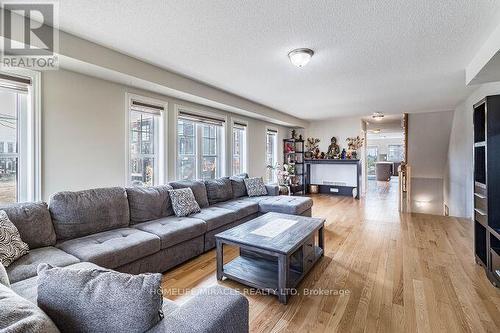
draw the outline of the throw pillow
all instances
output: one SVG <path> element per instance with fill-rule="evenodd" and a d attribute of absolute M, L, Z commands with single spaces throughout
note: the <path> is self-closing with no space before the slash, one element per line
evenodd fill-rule
<path fill-rule="evenodd" d="M 8 287 L 10 286 L 9 278 L 5 268 L 2 263 L 1 265 L 0 263 L 0 284 L 2 284 Z"/>
<path fill-rule="evenodd" d="M 208 198 L 206 188 L 204 181 L 200 180 L 181 180 L 177 181 L 171 182 L 168 184 L 175 189 L 187 188 L 191 188 L 196 200 L 200 207 L 204 208 L 209 206 Z"/>
<path fill-rule="evenodd" d="M 247 192 L 244 180 L 249 176 L 245 174 L 240 174 L 242 175 L 238 175 L 230 177 L 233 195 L 233 198 L 237 198 L 245 196 L 247 196 Z"/>
<path fill-rule="evenodd" d="M 262 178 L 263 177 L 256 177 L 252 178 L 244 179 L 245 185 L 247 190 L 248 196 L 252 197 L 259 196 L 263 196 L 268 194 L 267 191 L 266 187 Z"/>
<path fill-rule="evenodd" d="M 194 196 L 193 191 L 189 188 L 180 188 L 182 189 L 169 190 L 169 192 L 172 204 L 172 207 L 176 216 L 181 217 L 187 216 L 191 214 L 200 212 L 201 210 Z"/>
<path fill-rule="evenodd" d="M 224 178 L 205 180 L 205 184 L 209 203 L 211 205 L 232 199 L 233 196 L 231 182 L 228 177 L 222 177 Z"/>
<path fill-rule="evenodd" d="M 10 220 L 7 215 L 5 211 L 0 210 L 0 260 L 3 265 L 7 267 L 13 262 L 22 256 L 29 252 L 29 248 L 27 244 L 23 242 L 21 238 L 18 230 L 14 224 Z"/>
<path fill-rule="evenodd" d="M 37 303 L 39 307 L 53 320 L 61 332 L 144 332 L 152 328 L 163 318 L 162 307 L 163 298 L 160 290 L 162 274 L 147 274 L 133 275 L 102 269 L 79 269 L 60 267 L 53 267 L 47 264 L 39 264 L 38 269 Z"/>

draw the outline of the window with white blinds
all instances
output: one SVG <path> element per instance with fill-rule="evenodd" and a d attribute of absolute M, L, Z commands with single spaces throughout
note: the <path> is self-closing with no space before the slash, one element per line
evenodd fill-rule
<path fill-rule="evenodd" d="M 234 175 L 246 172 L 247 156 L 247 125 L 243 123 L 239 122 L 234 122 L 232 130 L 232 174 Z"/>
<path fill-rule="evenodd" d="M 224 144 L 224 127 L 225 121 L 221 118 L 200 115 L 200 114 L 187 111 L 181 109 L 178 114 L 177 127 L 177 179 L 213 179 L 223 174 L 224 156 L 223 152 Z"/>
<path fill-rule="evenodd" d="M 129 118 L 129 170 L 128 181 L 130 185 L 137 186 L 152 186 L 160 183 L 160 170 L 161 154 L 160 145 L 163 134 L 161 123 L 162 116 L 165 110 L 163 105 L 151 103 L 132 98 L 130 99 Z"/>

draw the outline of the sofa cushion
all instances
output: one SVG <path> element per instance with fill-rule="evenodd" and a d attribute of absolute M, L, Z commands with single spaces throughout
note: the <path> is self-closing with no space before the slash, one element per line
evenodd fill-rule
<path fill-rule="evenodd" d="M 126 189 L 130 212 L 130 220 L 132 224 L 153 220 L 168 216 L 173 214 L 173 210 L 171 204 L 168 190 L 174 189 L 169 185 L 159 185 L 161 186 L 143 187 L 132 187 Z"/>
<path fill-rule="evenodd" d="M 250 200 L 246 200 L 249 198 L 238 198 L 240 199 L 235 199 L 217 204 L 213 206 L 230 210 L 236 213 L 238 219 L 240 219 L 253 214 L 258 213 L 259 207 L 257 202 Z"/>
<path fill-rule="evenodd" d="M 134 275 L 102 269 L 77 269 L 52 267 L 46 264 L 41 264 L 38 269 L 38 293 L 37 304 L 43 311 L 48 314 L 63 332 L 105 332 L 109 333 L 134 332 L 144 332 L 155 326 L 163 318 L 162 307 L 163 298 L 160 290 L 162 275 L 157 273 Z"/>
<path fill-rule="evenodd" d="M 187 216 L 194 213 L 200 212 L 200 207 L 196 200 L 192 191 L 190 188 L 181 188 L 183 189 L 169 190 L 169 194 L 171 199 L 172 205 L 174 212 L 177 217 L 182 217 Z"/>
<path fill-rule="evenodd" d="M 247 192 L 244 180 L 246 178 L 248 178 L 246 173 L 241 175 L 238 175 L 230 177 L 231 184 L 233 196 L 233 198 L 237 198 L 245 196 L 247 196 Z"/>
<path fill-rule="evenodd" d="M 267 195 L 267 190 L 263 180 L 262 177 L 256 177 L 252 178 L 244 179 L 245 185 L 247 190 L 248 196 L 252 197 L 259 196 L 263 196 Z"/>
<path fill-rule="evenodd" d="M 233 222 L 239 219 L 235 211 L 223 208 L 212 206 L 202 209 L 201 212 L 191 215 L 189 217 L 200 219 L 206 222 L 207 226 L 207 231 L 213 230 L 219 227 Z"/>
<path fill-rule="evenodd" d="M 259 207 L 259 211 L 262 213 L 273 212 L 289 214 L 295 215 L 299 215 L 305 211 L 311 208 L 313 204 L 312 199 L 307 197 L 291 196 L 266 196 L 268 197 L 263 197 L 258 200 L 252 200 L 253 198 L 247 199 L 253 201 L 258 202 Z"/>
<path fill-rule="evenodd" d="M 74 256 L 54 247 L 43 247 L 32 250 L 28 253 L 11 264 L 7 269 L 9 277 L 11 283 L 13 283 L 36 276 L 37 266 L 41 263 L 48 263 L 54 266 L 65 266 L 80 262 L 80 260 Z"/>
<path fill-rule="evenodd" d="M 11 289 L 4 285 L 0 284 L 0 332 L 19 333 L 32 332 L 55 333 L 59 331 L 52 320 L 41 309 L 31 302 L 23 298 L 17 294 Z"/>
<path fill-rule="evenodd" d="M 53 221 L 56 234 L 58 240 L 62 240 L 71 239 L 121 227 L 125 227 L 129 225 L 129 208 L 125 188 L 114 187 L 112 188 L 103 188 L 87 190 L 75 192 L 60 192 L 53 195 L 50 200 L 49 208 Z"/>
<path fill-rule="evenodd" d="M 187 187 L 191 188 L 196 200 L 201 208 L 206 207 L 209 205 L 207 193 L 205 185 L 203 181 L 189 180 L 182 180 L 180 181 L 170 182 L 169 184 L 175 189 L 187 188 Z"/>
<path fill-rule="evenodd" d="M 206 223 L 200 219 L 189 217 L 182 217 L 171 216 L 163 218 L 134 225 L 134 228 L 153 234 L 159 237 L 161 241 L 161 249 L 164 249 L 194 238 L 198 236 L 203 235 L 206 231 Z"/>
<path fill-rule="evenodd" d="M 210 205 L 220 202 L 229 200 L 233 197 L 231 181 L 227 176 L 222 178 L 205 180 L 205 184 L 207 193 L 208 200 Z"/>
<path fill-rule="evenodd" d="M 35 202 L 33 203 L 19 203 L 5 206 L 0 209 L 5 211 L 12 222 L 18 229 L 23 241 L 27 243 L 30 249 L 34 249 L 40 247 L 53 246 L 56 242 L 56 236 L 49 211 L 46 202 Z"/>
<path fill-rule="evenodd" d="M 4 210 L 0 210 L 0 262 L 3 266 L 7 267 L 13 262 L 29 252 L 29 248 L 27 244 L 22 240 L 18 230 L 15 225 L 11 222 Z"/>
<path fill-rule="evenodd" d="M 33 276 L 33 277 L 23 280 L 17 282 L 12 284 L 11 287 L 17 294 L 34 303 L 37 304 L 37 284 L 38 276 Z M 78 263 L 70 265 L 64 267 L 75 269 L 90 268 L 100 268 L 100 266 L 87 262 L 78 262 Z"/>
<path fill-rule="evenodd" d="M 152 254 L 160 250 L 160 240 L 158 236 L 135 229 L 131 228 L 120 228 L 62 242 L 56 245 L 56 246 L 64 251 L 73 255 L 83 261 L 88 261 L 104 267 L 113 269 Z"/>

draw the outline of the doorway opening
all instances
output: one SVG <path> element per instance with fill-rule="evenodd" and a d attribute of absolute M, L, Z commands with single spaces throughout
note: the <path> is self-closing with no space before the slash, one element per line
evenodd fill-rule
<path fill-rule="evenodd" d="M 379 119 L 365 118 L 366 127 L 366 199 L 375 198 L 391 201 L 397 209 L 399 197 L 399 167 L 404 160 L 405 152 L 405 135 L 403 125 L 403 115 L 389 115 Z"/>

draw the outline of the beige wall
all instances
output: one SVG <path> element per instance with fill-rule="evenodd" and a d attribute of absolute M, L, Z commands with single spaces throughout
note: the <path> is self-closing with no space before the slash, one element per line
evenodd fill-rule
<path fill-rule="evenodd" d="M 179 104 L 225 115 L 230 125 L 232 117 L 248 122 L 248 139 L 249 143 L 248 158 L 248 171 L 251 176 L 264 176 L 266 171 L 265 154 L 265 132 L 267 127 L 278 129 L 279 137 L 278 159 L 282 160 L 281 140 L 288 135 L 288 128 L 183 101 L 77 73 L 64 70 L 43 72 L 42 77 L 42 197 L 45 201 L 54 192 L 65 190 L 76 190 L 106 186 L 124 186 L 126 178 L 126 140 L 125 136 L 126 96 L 127 92 L 158 99 L 168 102 L 168 117 L 167 146 L 169 154 L 167 167 L 169 180 L 174 179 L 175 161 L 173 154 L 175 142 L 175 122 L 174 105 Z M 226 156 L 230 155 L 230 144 L 226 141 Z"/>

